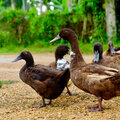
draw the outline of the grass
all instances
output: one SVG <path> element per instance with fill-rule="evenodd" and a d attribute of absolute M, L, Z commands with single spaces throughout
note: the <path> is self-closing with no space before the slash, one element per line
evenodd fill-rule
<path fill-rule="evenodd" d="M 50 53 L 54 52 L 57 46 L 63 43 L 56 44 L 56 43 L 44 45 L 45 46 L 40 46 L 39 43 L 35 43 L 35 44 L 27 46 L 28 47 L 20 46 L 10 45 L 6 47 L 0 48 L 0 54 L 17 54 L 15 53 L 19 54 L 21 51 L 26 50 L 31 51 L 33 53 Z M 79 46 L 82 53 L 85 54 L 93 54 L 93 44 L 89 43 L 85 43 L 79 42 Z M 107 43 L 104 43 L 103 46 L 103 50 L 104 52 L 107 48 L 108 50 L 108 46 Z M 114 46 L 120 46 L 120 44 L 118 43 L 114 43 Z M 69 47 L 71 46 L 67 43 L 67 44 Z M 44 44 L 46 44 L 45 42 Z"/>
<path fill-rule="evenodd" d="M 1 88 L 3 84 L 11 84 L 19 82 L 17 81 L 7 80 L 9 81 L 0 81 L 0 88 Z"/>
<path fill-rule="evenodd" d="M 45 46 L 46 47 L 41 47 L 33 45 L 25 47 L 23 46 L 10 46 L 2 48 L 0 48 L 0 54 L 18 54 L 22 51 L 27 50 L 33 53 L 50 53 L 54 52 L 57 46 L 61 44 L 54 45 L 53 43 L 52 45 L 51 45 L 47 47 Z M 92 54 L 93 53 L 92 50 L 93 45 L 86 43 L 88 44 L 81 43 L 79 44 L 81 52 L 85 54 Z M 67 45 L 70 47 L 70 46 L 68 43 Z"/>
<path fill-rule="evenodd" d="M 33 53 L 47 53 L 54 52 L 54 51 L 56 47 L 57 46 L 40 47 L 37 47 L 33 45 L 31 46 L 26 46 L 28 47 L 20 46 L 8 46 L 4 48 L 0 48 L 0 54 L 15 54 L 15 53 L 19 54 L 20 52 L 25 50 L 30 51 Z"/>
<path fill-rule="evenodd" d="M 1 80 L 0 83 L 0 88 L 1 88 L 3 84 Z"/>

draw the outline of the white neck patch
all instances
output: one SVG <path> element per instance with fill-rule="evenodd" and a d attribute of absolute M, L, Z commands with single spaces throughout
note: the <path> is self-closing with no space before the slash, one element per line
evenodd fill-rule
<path fill-rule="evenodd" d="M 70 65 L 67 60 L 63 59 L 58 59 L 57 64 L 57 69 L 60 70 L 64 70 L 71 67 L 70 66 Z"/>
<path fill-rule="evenodd" d="M 76 54 L 72 51 L 71 50 L 70 55 L 71 60 L 73 60 Z"/>
<path fill-rule="evenodd" d="M 70 53 L 70 56 L 75 56 L 76 55 L 72 50 Z"/>

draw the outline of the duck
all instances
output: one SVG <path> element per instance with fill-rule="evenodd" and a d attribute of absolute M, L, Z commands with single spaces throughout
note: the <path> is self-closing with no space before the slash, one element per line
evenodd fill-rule
<path fill-rule="evenodd" d="M 52 101 L 52 99 L 54 99 L 60 96 L 65 87 L 67 83 L 70 78 L 70 73 L 69 69 L 65 69 L 64 71 L 60 71 L 55 69 L 50 68 L 50 67 L 39 64 L 35 65 L 34 60 L 32 54 L 28 51 L 24 51 L 20 53 L 20 54 L 17 58 L 12 61 L 15 62 L 16 62 L 20 60 L 25 60 L 26 63 L 25 64 L 21 69 L 19 73 L 20 79 L 25 83 L 35 90 L 42 98 L 43 103 L 35 107 L 39 108 L 48 105 L 50 105 Z M 46 99 L 50 100 L 47 102 L 45 102 L 45 98 Z"/>
<path fill-rule="evenodd" d="M 70 43 L 71 48 L 70 57 L 70 78 L 74 85 L 85 92 L 95 95 L 98 99 L 98 105 L 96 106 L 91 106 L 89 109 L 89 111 L 99 111 L 103 110 L 102 102 L 103 98 L 104 100 L 108 100 L 116 96 L 120 96 L 120 73 L 117 69 L 111 68 L 104 66 L 91 63 L 87 64 L 84 60 L 79 48 L 78 39 L 76 34 L 72 29 L 68 28 L 63 28 L 59 33 L 54 39 L 49 42 L 52 43 L 61 39 L 66 40 Z"/>
<path fill-rule="evenodd" d="M 51 62 L 49 65 L 50 68 L 52 68 L 63 71 L 64 70 L 67 68 L 70 68 L 70 66 L 69 62 L 65 59 L 64 58 L 63 59 L 64 55 L 68 54 L 70 48 L 66 45 L 60 45 L 56 48 L 55 53 L 55 62 Z M 66 85 L 68 95 L 71 96 L 72 95 L 68 87 L 68 85 Z"/>
<path fill-rule="evenodd" d="M 70 67 L 70 66 L 69 62 L 65 59 L 63 58 L 67 53 L 68 55 L 69 49 L 70 48 L 66 45 L 60 45 L 56 48 L 55 53 L 55 62 L 50 63 L 49 66 L 51 68 L 57 69 L 60 70 L 65 70 L 65 69 Z"/>
<path fill-rule="evenodd" d="M 103 56 L 109 56 L 116 55 L 120 55 L 120 47 L 115 47 L 114 49 L 114 46 L 111 40 L 110 42 L 109 40 L 108 45 L 108 50 L 104 51 Z"/>
<path fill-rule="evenodd" d="M 114 68 L 120 70 L 120 55 L 106 56 L 103 57 L 102 53 L 103 55 L 103 47 L 101 43 L 100 42 L 96 42 L 94 45 L 93 49 L 95 56 L 93 60 L 93 63 L 99 64 L 109 67 Z"/>

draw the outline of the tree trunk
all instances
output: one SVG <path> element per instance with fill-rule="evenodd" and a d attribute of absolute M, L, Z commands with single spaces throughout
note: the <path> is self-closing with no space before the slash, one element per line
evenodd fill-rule
<path fill-rule="evenodd" d="M 43 14 L 42 8 L 43 6 L 43 1 L 41 0 L 40 7 L 40 14 Z"/>
<path fill-rule="evenodd" d="M 25 0 L 22 0 L 22 8 L 24 12 L 26 10 L 25 5 Z"/>
<path fill-rule="evenodd" d="M 105 0 L 106 4 L 106 27 L 108 39 L 110 41 L 111 40 L 115 40 L 116 38 L 116 21 L 115 8 L 115 0 Z"/>
<path fill-rule="evenodd" d="M 15 7 L 14 0 L 11 0 L 11 6 L 14 11 L 15 9 Z"/>
<path fill-rule="evenodd" d="M 68 11 L 71 12 L 72 10 L 72 0 L 67 0 Z"/>
<path fill-rule="evenodd" d="M 84 18 L 83 23 L 82 36 L 82 40 L 83 42 L 87 41 L 87 35 L 86 37 L 87 27 L 87 15 L 85 15 Z"/>
<path fill-rule="evenodd" d="M 82 36 L 82 40 L 83 42 L 87 41 L 87 34 L 86 36 L 87 28 L 87 9 L 86 5 L 87 7 L 87 2 L 85 2 L 85 6 L 84 10 L 85 8 L 85 13 L 83 23 Z"/>

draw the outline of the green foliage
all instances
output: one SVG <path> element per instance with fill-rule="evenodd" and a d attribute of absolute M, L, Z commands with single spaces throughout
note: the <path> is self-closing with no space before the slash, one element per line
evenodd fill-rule
<path fill-rule="evenodd" d="M 81 16 L 78 16 L 78 13 L 63 13 L 65 12 L 58 13 L 60 12 L 55 13 L 50 11 L 47 12 L 42 16 L 37 15 L 36 8 L 35 10 L 34 8 L 27 12 L 23 12 L 22 10 L 15 10 L 9 9 L 5 10 L 0 13 L 0 28 L 1 26 L 0 35 L 0 47 L 4 47 L 11 44 L 16 45 L 22 45 L 26 46 L 34 44 L 36 41 L 41 47 L 44 46 L 48 46 L 50 40 L 55 36 L 56 36 L 61 29 L 67 27 L 71 28 L 76 31 L 76 32 L 79 36 L 81 34 L 79 30 L 82 29 L 81 26 L 82 21 Z"/>
<path fill-rule="evenodd" d="M 0 25 L 1 29 L 0 31 L 0 35 L 4 36 L 0 38 L 0 43 L 4 44 L 3 40 L 3 38 L 5 42 L 7 39 L 8 43 L 9 44 L 21 44 L 21 43 L 25 44 L 27 43 L 26 40 L 26 35 L 25 33 L 29 31 L 28 29 L 29 23 L 26 15 L 23 11 L 19 10 L 15 10 L 15 11 L 11 9 L 9 9 L 2 11 L 0 14 L 0 22 L 1 20 Z M 5 36 L 3 34 L 4 32 Z M 6 34 L 7 32 L 7 36 Z M 6 39 L 5 37 L 6 35 Z M 23 40 L 24 38 L 24 42 Z"/>
<path fill-rule="evenodd" d="M 103 0 L 73 0 L 72 11 L 68 12 L 67 4 L 67 0 L 53 0 L 54 4 L 54 9 L 52 12 L 50 9 L 45 13 L 41 15 L 37 15 L 37 11 L 35 7 L 33 7 L 33 4 L 38 4 L 38 1 L 31 0 L 32 4 L 28 6 L 26 2 L 26 9 L 29 11 L 22 11 L 22 5 L 21 1 L 17 0 L 13 1 L 18 4 L 15 10 L 13 10 L 9 8 L 4 9 L 4 8 L 0 6 L 0 47 L 4 49 L 6 47 L 10 50 L 17 51 L 17 47 L 21 48 L 18 50 L 22 50 L 24 48 L 28 48 L 29 50 L 29 45 L 32 49 L 36 49 L 40 47 L 42 48 L 43 47 L 47 49 L 49 45 L 49 41 L 57 35 L 62 28 L 70 28 L 74 30 L 77 34 L 80 41 L 80 44 L 87 44 L 85 45 L 89 47 L 83 48 L 83 52 L 86 48 L 90 48 L 89 43 L 93 44 L 92 45 L 96 42 L 106 43 L 107 41 L 106 31 L 105 16 L 105 10 L 104 8 L 105 4 Z M 83 24 L 85 16 L 87 19 L 86 30 L 84 35 L 86 36 L 84 41 L 82 38 L 84 36 L 82 35 L 83 31 Z M 0 5 L 9 6 L 10 6 L 10 4 L 8 0 L 0 2 Z M 46 0 L 47 1 L 43 1 L 43 5 L 44 3 L 48 8 L 50 7 L 47 3 L 51 1 L 51 0 Z M 118 23 L 118 33 L 120 33 L 120 27 Z M 68 44 L 64 41 L 61 41 L 62 44 Z M 53 44 L 57 45 L 59 43 L 57 42 Z M 120 37 L 120 34 L 118 34 L 118 38 Z M 120 39 L 117 39 L 117 44 L 119 40 Z"/>

